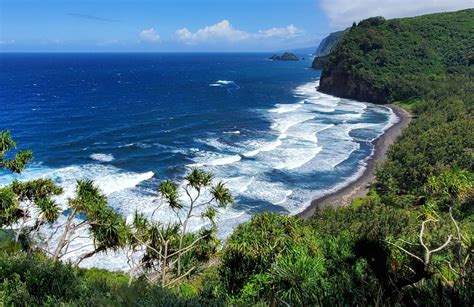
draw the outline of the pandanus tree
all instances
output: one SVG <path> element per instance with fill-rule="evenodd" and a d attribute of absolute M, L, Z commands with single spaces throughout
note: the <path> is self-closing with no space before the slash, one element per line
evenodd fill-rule
<path fill-rule="evenodd" d="M 85 259 L 99 252 L 117 249 L 125 246 L 127 235 L 127 227 L 124 218 L 108 206 L 107 198 L 100 191 L 91 180 L 78 180 L 76 188 L 76 196 L 68 201 L 68 207 L 63 213 L 60 207 L 51 197 L 61 194 L 63 190 L 50 179 L 36 179 L 28 181 L 20 181 L 14 180 L 10 185 L 0 188 L 0 227 L 14 231 L 16 242 L 22 239 L 26 242 L 31 241 L 35 248 L 42 249 L 55 260 L 63 260 L 74 252 L 81 251 L 88 247 L 88 243 L 78 243 L 72 251 L 71 246 L 83 239 L 87 242 L 91 240 L 93 248 L 75 258 L 74 264 L 78 265 Z M 16 152 L 15 156 L 9 160 L 6 155 L 17 146 L 10 136 L 9 131 L 0 132 L 0 168 L 16 173 L 21 173 L 33 157 L 30 150 Z M 55 225 L 55 229 L 47 239 L 41 236 L 40 227 L 45 224 Z M 66 215 L 66 222 L 62 224 L 58 223 L 59 214 Z M 51 239 L 59 233 L 59 238 L 57 242 Z M 51 242 L 56 242 L 56 246 L 51 246 Z"/>
<path fill-rule="evenodd" d="M 58 260 L 64 258 L 72 253 L 88 248 L 89 250 L 78 256 L 74 262 L 74 265 L 78 265 L 84 260 L 100 252 L 111 250 L 116 250 L 125 246 L 127 235 L 127 227 L 124 218 L 118 213 L 108 206 L 107 198 L 91 180 L 78 180 L 76 187 L 76 196 L 68 201 L 69 209 L 67 213 L 67 219 L 64 225 L 60 228 L 62 232 L 52 253 L 53 259 Z M 82 239 L 92 239 L 92 243 L 88 246 L 84 245 L 80 245 L 71 251 L 70 247 L 76 242 Z M 92 250 L 90 246 L 93 246 Z"/>
<path fill-rule="evenodd" d="M 60 211 L 59 207 L 56 202 L 52 200 L 52 196 L 62 194 L 62 188 L 57 185 L 50 179 L 38 179 L 24 182 L 15 180 L 10 185 L 0 188 L 0 227 L 9 227 L 14 233 L 16 242 L 23 238 L 25 242 L 35 237 L 39 230 L 40 226 L 46 223 L 53 223 L 58 218 Z M 5 157 L 17 146 L 11 137 L 9 131 L 0 132 L 0 168 L 15 173 L 21 173 L 33 157 L 30 150 L 18 151 L 13 158 L 9 159 Z"/>
<path fill-rule="evenodd" d="M 18 151 L 12 159 L 7 159 L 6 156 L 11 150 L 16 149 L 16 144 L 9 134 L 11 133 L 8 130 L 0 132 L 0 168 L 7 169 L 15 173 L 21 173 L 27 165 L 32 159 L 33 155 L 31 150 L 26 150 Z"/>
<path fill-rule="evenodd" d="M 158 209 L 158 206 L 148 220 L 142 213 L 136 213 L 130 227 L 129 245 L 132 251 L 142 251 L 142 257 L 138 263 L 129 255 L 129 263 L 131 267 L 130 276 L 140 273 L 153 282 L 159 281 L 163 287 L 171 286 L 198 269 L 198 265 L 207 262 L 219 243 L 216 237 L 216 227 L 217 209 L 225 207 L 233 203 L 233 198 L 231 193 L 222 182 L 213 183 L 213 174 L 194 168 L 185 178 L 184 186 L 179 187 L 177 183 L 167 180 L 160 184 L 158 190 L 165 204 L 174 212 L 177 222 L 165 224 L 156 221 L 154 216 Z M 202 219 L 208 224 L 193 232 L 189 232 L 189 224 L 192 219 Z"/>

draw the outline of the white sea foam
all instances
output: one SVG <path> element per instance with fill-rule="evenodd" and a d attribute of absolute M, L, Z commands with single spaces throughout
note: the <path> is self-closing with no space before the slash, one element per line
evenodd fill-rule
<path fill-rule="evenodd" d="M 248 197 L 257 199 L 265 201 L 275 205 L 284 203 L 288 196 L 292 194 L 292 190 L 287 188 L 284 184 L 276 182 L 270 182 L 262 180 L 255 180 L 249 188 L 246 194 Z"/>
<path fill-rule="evenodd" d="M 154 176 L 153 172 L 149 171 L 149 172 L 138 174 L 132 173 L 128 173 L 110 174 L 96 177 L 95 180 L 103 192 L 108 195 L 125 189 L 132 188 L 136 186 L 143 181 L 150 179 Z"/>
<path fill-rule="evenodd" d="M 241 160 L 241 156 L 239 155 L 220 155 L 220 157 L 210 160 L 204 159 L 202 160 L 204 161 L 195 163 L 188 165 L 188 167 L 192 167 L 213 166 L 220 166 L 237 162 Z"/>
<path fill-rule="evenodd" d="M 215 87 L 219 87 L 232 84 L 235 84 L 235 82 L 230 80 L 218 80 L 213 83 L 209 84 L 209 86 Z"/>
<path fill-rule="evenodd" d="M 301 123 L 315 118 L 316 116 L 312 114 L 304 112 L 293 112 L 291 113 L 284 113 L 279 116 L 273 118 L 273 123 L 271 126 L 271 128 L 283 134 L 284 133 L 290 128 Z"/>
<path fill-rule="evenodd" d="M 130 143 L 123 145 L 118 146 L 119 148 L 136 147 L 144 149 L 146 148 L 150 148 L 152 145 L 146 143 L 138 142 L 136 143 Z"/>
<path fill-rule="evenodd" d="M 256 141 L 251 142 L 246 146 L 250 146 L 254 145 L 257 149 L 252 150 L 244 153 L 242 155 L 246 157 L 251 157 L 255 156 L 261 152 L 266 152 L 271 151 L 282 145 L 282 141 L 280 140 L 284 137 L 280 136 L 275 141 L 260 143 L 259 145 L 255 145 Z"/>
<path fill-rule="evenodd" d="M 114 160 L 115 159 L 113 155 L 112 154 L 94 153 L 95 154 L 91 154 L 90 157 L 91 159 L 102 162 L 110 162 Z"/>
<path fill-rule="evenodd" d="M 400 119 L 394 112 L 391 108 L 389 108 L 385 107 L 385 109 L 390 115 L 389 114 L 389 119 L 387 123 L 382 129 L 382 134 L 391 127 L 400 121 Z"/>
<path fill-rule="evenodd" d="M 270 112 L 277 113 L 282 114 L 280 113 L 285 113 L 294 111 L 302 107 L 302 104 L 300 103 L 298 104 L 277 104 L 275 109 L 270 110 Z"/>
<path fill-rule="evenodd" d="M 303 166 L 314 158 L 324 148 L 315 144 L 303 144 L 300 142 L 289 142 L 287 147 L 280 147 L 281 150 L 272 157 L 274 169 L 280 169 L 293 170 L 299 168 Z"/>
<path fill-rule="evenodd" d="M 199 143 L 205 144 L 213 147 L 219 151 L 232 151 L 236 150 L 236 147 L 232 145 L 227 144 L 223 142 L 218 138 L 214 137 L 206 139 L 195 139 L 196 142 Z"/>
<path fill-rule="evenodd" d="M 217 83 L 222 84 L 226 84 L 225 85 L 234 83 L 234 81 L 228 80 L 219 80 L 217 81 L 215 82 Z"/>
<path fill-rule="evenodd" d="M 289 196 L 293 194 L 293 191 L 291 190 L 286 190 L 285 196 L 281 201 L 277 202 L 275 202 L 275 205 L 279 205 L 285 203 L 287 200 Z"/>
<path fill-rule="evenodd" d="M 240 176 L 238 177 L 233 177 L 225 180 L 226 187 L 230 189 L 233 194 L 241 194 L 247 191 L 250 185 L 254 182 L 255 178 L 254 176 L 250 177 L 251 178 L 244 176 Z"/>

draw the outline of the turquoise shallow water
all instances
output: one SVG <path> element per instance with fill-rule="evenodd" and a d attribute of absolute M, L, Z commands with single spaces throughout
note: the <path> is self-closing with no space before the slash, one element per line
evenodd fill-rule
<path fill-rule="evenodd" d="M 225 181 L 236 197 L 236 207 L 222 210 L 219 225 L 219 234 L 223 239 L 240 223 L 263 210 L 292 214 L 302 211 L 312 198 L 343 186 L 360 174 L 373 149 L 371 142 L 396 119 L 388 108 L 341 99 L 315 91 L 320 72 L 310 69 L 310 60 L 295 62 L 270 62 L 265 54 L 1 54 L 0 59 L 0 130 L 10 129 L 20 147 L 34 149 L 35 161 L 20 178 L 51 177 L 64 186 L 66 192 L 59 202 L 72 195 L 75 179 L 86 177 L 94 179 L 108 196 L 112 206 L 127 217 L 137 208 L 151 212 L 157 204 L 156 186 L 162 179 L 173 178 L 179 181 L 191 167 L 200 167 L 213 172 L 217 180 Z M 85 264 L 117 268 L 121 267 L 120 259 L 110 265 L 98 257 Z M 172 214 L 165 207 L 159 210 L 161 220 L 172 220 Z M 14 176 L 1 172 L 0 184 L 7 184 Z M 196 229 L 202 222 L 197 218 L 191 225 Z"/>

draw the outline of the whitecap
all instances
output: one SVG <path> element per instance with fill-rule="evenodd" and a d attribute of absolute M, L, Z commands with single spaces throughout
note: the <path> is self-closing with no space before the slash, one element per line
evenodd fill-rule
<path fill-rule="evenodd" d="M 247 191 L 250 185 L 254 182 L 255 178 L 255 176 L 251 176 L 250 178 L 245 176 L 240 176 L 238 177 L 233 177 L 228 179 L 224 179 L 225 184 L 228 189 L 235 195 L 237 194 L 241 194 Z"/>
<path fill-rule="evenodd" d="M 249 188 L 245 195 L 250 198 L 266 201 L 270 203 L 275 205 L 279 204 L 283 204 L 287 199 L 289 195 L 290 195 L 294 192 L 284 184 L 277 182 L 270 182 L 262 180 L 255 180 Z"/>
<path fill-rule="evenodd" d="M 225 134 L 240 134 L 240 131 L 238 130 L 234 130 L 236 131 L 230 131 L 222 132 Z"/>
<path fill-rule="evenodd" d="M 255 145 L 256 149 L 248 151 L 242 154 L 243 156 L 247 157 L 251 157 L 255 156 L 261 152 L 266 152 L 271 151 L 282 145 L 282 136 L 280 136 L 277 140 L 270 142 L 265 142 L 258 144 L 258 142 L 253 141 L 253 144 L 247 144 L 247 146 L 251 146 L 256 143 L 259 145 Z"/>
<path fill-rule="evenodd" d="M 291 127 L 301 123 L 315 118 L 315 115 L 302 112 L 297 112 L 299 113 L 283 113 L 282 116 L 274 117 L 274 121 L 272 125 L 271 126 L 272 129 L 277 131 L 281 133 L 285 133 Z"/>
<path fill-rule="evenodd" d="M 274 113 L 278 113 L 278 114 L 290 112 L 294 111 L 302 107 L 302 104 L 305 101 L 302 101 L 302 103 L 292 104 L 277 104 L 275 109 L 271 109 L 270 112 Z"/>
<path fill-rule="evenodd" d="M 273 164 L 275 169 L 279 169 L 280 170 L 284 169 L 289 170 L 293 170 L 302 167 L 315 158 L 317 154 L 321 152 L 323 148 L 322 146 L 314 145 L 306 145 L 300 144 L 296 146 L 290 143 L 289 146 L 280 151 L 274 155 L 273 160 L 275 161 Z"/>
<path fill-rule="evenodd" d="M 209 86 L 214 87 L 221 87 L 227 85 L 236 85 L 234 81 L 228 80 L 218 80 L 213 83 L 209 84 Z"/>
<path fill-rule="evenodd" d="M 239 155 L 222 155 L 218 158 L 208 160 L 202 159 L 203 161 L 188 165 L 188 167 L 192 167 L 213 166 L 220 166 L 237 162 L 241 160 L 241 156 Z"/>
<path fill-rule="evenodd" d="M 94 153 L 95 154 L 91 154 L 90 157 L 91 159 L 102 162 L 110 162 L 114 160 L 115 159 L 113 155 L 112 154 Z"/>
<path fill-rule="evenodd" d="M 227 85 L 228 84 L 232 84 L 236 82 L 229 80 L 219 80 L 217 81 L 216 82 L 216 83 L 221 84 Z"/>

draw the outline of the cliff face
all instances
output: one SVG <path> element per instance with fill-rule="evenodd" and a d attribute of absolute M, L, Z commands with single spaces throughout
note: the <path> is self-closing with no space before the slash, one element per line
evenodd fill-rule
<path fill-rule="evenodd" d="M 332 71 L 323 70 L 321 76 L 319 90 L 325 93 L 340 97 L 376 103 L 386 103 L 388 94 L 387 90 L 376 88 L 369 81 L 347 72 L 341 64 L 340 66 L 332 67 Z"/>
<path fill-rule="evenodd" d="M 342 37 L 348 30 L 349 29 L 344 30 L 331 33 L 326 37 L 322 40 L 315 52 L 315 56 L 320 57 L 328 55 L 331 51 L 332 49 L 335 45 Z"/>
<path fill-rule="evenodd" d="M 474 48 L 474 8 L 457 12 L 433 14 L 409 18 L 386 20 L 381 17 L 370 18 L 362 21 L 347 32 L 328 57 L 321 76 L 320 85 L 320 91 L 342 97 L 378 103 L 384 103 L 425 96 L 433 86 L 439 86 L 440 79 L 447 78 L 456 71 L 473 69 L 472 64 L 472 48 Z"/>
<path fill-rule="evenodd" d="M 322 69 L 328 60 L 329 55 L 338 42 L 341 40 L 344 35 L 349 29 L 347 29 L 340 31 L 331 33 L 326 37 L 322 40 L 315 52 L 315 57 L 312 63 L 312 68 L 317 69 Z"/>

